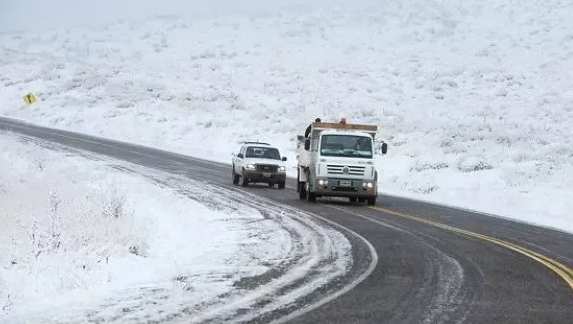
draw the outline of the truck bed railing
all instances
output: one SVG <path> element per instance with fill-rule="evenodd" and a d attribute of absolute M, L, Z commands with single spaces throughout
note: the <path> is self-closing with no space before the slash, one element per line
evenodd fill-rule
<path fill-rule="evenodd" d="M 378 125 L 358 124 L 335 123 L 323 122 L 313 122 L 311 127 L 315 130 L 339 129 L 360 130 L 370 132 L 376 132 L 378 128 Z"/>

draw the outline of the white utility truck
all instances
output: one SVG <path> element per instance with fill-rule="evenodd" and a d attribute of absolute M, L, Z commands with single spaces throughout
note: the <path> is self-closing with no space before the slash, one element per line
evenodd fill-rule
<path fill-rule="evenodd" d="M 305 199 L 310 202 L 315 202 L 317 197 L 327 196 L 334 197 L 348 197 L 351 202 L 366 202 L 370 205 L 375 205 L 377 197 L 377 185 L 378 173 L 375 167 L 375 148 L 385 155 L 387 151 L 387 144 L 383 142 L 376 147 L 376 139 L 377 125 L 347 124 L 344 118 L 339 123 L 319 122 L 312 122 L 311 131 L 308 138 L 298 135 L 297 149 L 298 169 L 297 175 L 298 183 L 297 190 L 300 199 Z"/>

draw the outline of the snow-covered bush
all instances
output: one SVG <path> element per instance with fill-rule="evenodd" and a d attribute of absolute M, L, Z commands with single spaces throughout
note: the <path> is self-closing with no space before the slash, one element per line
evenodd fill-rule
<path fill-rule="evenodd" d="M 11 138 L 1 137 L 0 142 L 0 273 L 0 305 L 6 312 L 15 300 L 54 295 L 62 291 L 82 290 L 98 282 L 106 282 L 107 278 L 100 265 L 108 263 L 110 259 L 116 259 L 127 256 L 134 248 L 140 251 L 145 244 L 144 227 L 138 226 L 132 210 L 125 200 L 126 191 L 107 178 L 104 169 L 90 169 L 78 159 L 65 158 L 59 153 L 49 151 L 34 144 L 22 146 Z"/>

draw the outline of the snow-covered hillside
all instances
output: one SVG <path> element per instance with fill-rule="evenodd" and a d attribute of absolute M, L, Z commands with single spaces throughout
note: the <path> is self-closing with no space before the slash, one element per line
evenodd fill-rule
<path fill-rule="evenodd" d="M 36 26 L 15 19 L 26 11 L 13 8 L 2 13 L 19 25 L 5 26 L 0 38 L 0 113 L 62 128 L 139 142 L 228 162 L 237 141 L 248 139 L 271 140 L 288 152 L 291 167 L 294 162 L 294 139 L 314 117 L 332 118 L 347 117 L 350 122 L 378 123 L 381 137 L 390 142 L 389 154 L 380 160 L 382 192 L 410 196 L 477 209 L 573 231 L 573 221 L 567 212 L 573 208 L 572 126 L 573 122 L 573 33 L 573 2 L 565 0 L 486 0 L 322 1 L 269 2 L 261 9 L 261 1 L 245 1 L 246 5 L 234 11 L 196 0 L 193 5 L 167 2 L 159 9 L 145 0 L 125 11 L 115 9 L 113 14 L 96 15 L 102 10 L 84 10 L 93 13 L 61 27 L 76 4 L 58 0 L 59 19 L 53 19 L 55 31 L 42 26 L 43 30 L 16 32 Z M 26 108 L 20 96 L 34 90 L 40 101 Z M 226 8 L 237 8 L 236 1 L 217 1 Z M 86 27 L 71 26 L 83 22 Z M 123 16 L 123 21 L 109 23 Z"/>

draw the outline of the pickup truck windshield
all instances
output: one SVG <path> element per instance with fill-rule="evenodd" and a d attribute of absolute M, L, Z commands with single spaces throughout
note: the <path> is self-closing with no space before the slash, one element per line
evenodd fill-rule
<path fill-rule="evenodd" d="M 246 151 L 245 158 L 263 158 L 267 159 L 280 160 L 281 158 L 280 154 L 277 148 L 258 146 L 249 146 Z"/>
<path fill-rule="evenodd" d="M 320 154 L 323 156 L 344 157 L 373 158 L 372 142 L 372 138 L 363 136 L 349 135 L 323 135 L 321 138 L 320 149 Z"/>

